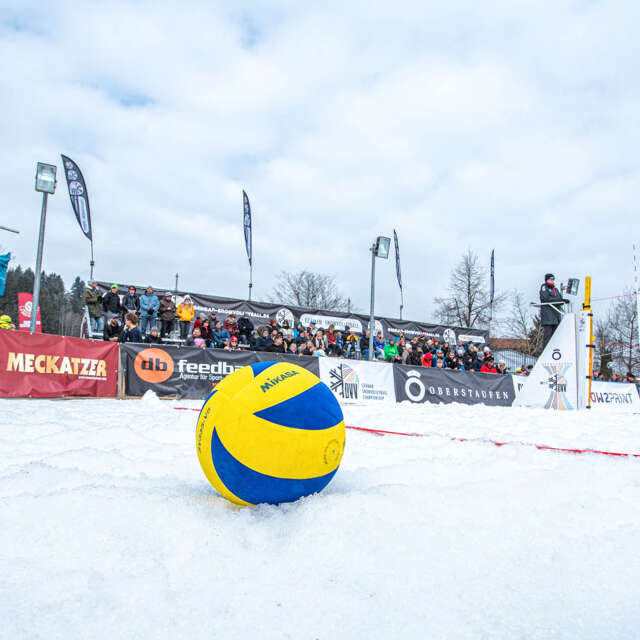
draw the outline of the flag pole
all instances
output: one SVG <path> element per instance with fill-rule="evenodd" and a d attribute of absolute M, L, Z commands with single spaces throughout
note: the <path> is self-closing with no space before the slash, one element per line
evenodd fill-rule
<path fill-rule="evenodd" d="M 252 278 L 252 261 L 250 261 L 250 279 L 248 287 L 249 287 L 249 294 L 248 299 L 250 303 L 252 299 L 252 289 L 253 285 Z"/>
<path fill-rule="evenodd" d="M 400 290 L 401 295 L 400 314 L 400 318 L 398 319 L 402 320 L 403 306 L 404 308 L 403 299 L 403 291 L 401 287 Z"/>
<path fill-rule="evenodd" d="M 95 263 L 94 261 L 93 242 L 91 238 L 90 242 L 91 248 L 90 270 L 90 282 L 94 281 L 93 280 L 94 274 L 94 267 Z"/>

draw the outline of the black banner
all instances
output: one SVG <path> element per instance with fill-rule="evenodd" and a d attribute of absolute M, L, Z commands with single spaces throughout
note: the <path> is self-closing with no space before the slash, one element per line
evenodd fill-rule
<path fill-rule="evenodd" d="M 252 233 L 251 210 L 248 197 L 245 191 L 242 191 L 243 197 L 243 222 L 245 242 L 248 259 L 250 266 L 252 263 Z"/>
<path fill-rule="evenodd" d="M 177 307 L 187 294 L 191 297 L 197 314 L 216 312 L 218 320 L 224 321 L 227 316 L 233 313 L 238 317 L 243 314 L 247 314 L 256 328 L 268 324 L 270 318 L 275 318 L 280 326 L 284 320 L 288 320 L 290 328 L 300 321 L 306 328 L 313 320 L 318 328 L 327 329 L 332 323 L 336 330 L 342 331 L 348 326 L 352 332 L 362 335 L 368 326 L 369 318 L 363 314 L 350 314 L 342 312 L 321 310 L 272 303 L 252 302 L 244 300 L 212 296 L 197 293 L 168 291 L 174 298 Z M 403 332 L 407 340 L 422 334 L 429 338 L 434 338 L 454 344 L 459 340 L 466 342 L 470 340 L 478 344 L 488 344 L 488 331 L 479 329 L 470 329 L 381 317 L 375 319 L 375 331 L 381 331 L 385 338 L 396 336 Z M 100 282 L 99 287 L 102 293 L 109 291 L 112 282 Z M 145 293 L 146 287 L 135 287 L 138 294 Z M 128 286 L 131 283 L 119 283 Z M 162 288 L 157 295 L 162 295 Z"/>
<path fill-rule="evenodd" d="M 79 224 L 85 236 L 92 241 L 92 230 L 89 201 L 85 180 L 79 168 L 74 161 L 66 156 L 61 154 L 69 193 L 73 209 Z"/>
<path fill-rule="evenodd" d="M 394 365 L 394 382 L 397 402 L 408 401 L 415 403 L 447 403 L 482 404 L 494 406 L 511 406 L 515 398 L 515 394 L 512 376 L 442 369 L 424 368 L 410 366 Z"/>
<path fill-rule="evenodd" d="M 174 396 L 180 398 L 204 399 L 215 385 L 227 375 L 240 368 L 259 361 L 285 361 L 293 362 L 319 376 L 318 358 L 306 356 L 292 357 L 281 354 L 246 351 L 229 351 L 218 349 L 205 349 L 194 347 L 181 347 L 162 345 L 121 344 L 120 351 L 125 383 L 125 394 L 129 396 L 140 396 L 150 389 L 160 396 Z"/>

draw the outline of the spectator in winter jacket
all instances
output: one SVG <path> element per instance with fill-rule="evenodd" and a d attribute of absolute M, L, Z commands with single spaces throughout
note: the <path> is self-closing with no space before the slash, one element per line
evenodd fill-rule
<path fill-rule="evenodd" d="M 192 329 L 200 328 L 202 324 L 207 318 L 206 314 L 201 312 L 195 320 Z M 214 321 L 214 325 L 215 327 L 215 323 Z"/>
<path fill-rule="evenodd" d="M 293 339 L 294 333 L 293 329 L 289 326 L 289 322 L 285 319 L 282 323 L 282 327 L 280 332 L 283 336 L 284 340 L 288 342 Z"/>
<path fill-rule="evenodd" d="M 350 327 L 345 327 L 344 340 L 345 348 L 344 346 L 345 354 L 345 358 L 352 358 L 356 356 L 357 349 L 358 339 L 357 335 L 351 333 Z"/>
<path fill-rule="evenodd" d="M 381 333 L 379 331 L 374 339 L 374 354 L 377 359 L 384 359 L 384 355 L 385 341 Z"/>
<path fill-rule="evenodd" d="M 540 321 L 543 328 L 543 350 L 551 338 L 560 322 L 562 314 L 561 309 L 562 305 L 570 301 L 562 298 L 561 294 L 555 287 L 555 277 L 552 273 L 545 274 L 545 280 L 540 289 L 540 302 L 543 303 L 540 309 Z"/>
<path fill-rule="evenodd" d="M 269 329 L 265 327 L 260 331 L 260 334 L 256 341 L 255 348 L 258 351 L 266 351 L 268 347 L 272 345 L 272 341 L 269 335 Z"/>
<path fill-rule="evenodd" d="M 248 314 L 243 314 L 238 321 L 238 336 L 240 341 L 244 344 L 252 346 L 253 342 L 253 336 L 254 326 L 252 322 L 249 318 Z"/>
<path fill-rule="evenodd" d="M 298 350 L 298 346 L 296 342 L 295 341 L 291 341 L 288 347 L 286 352 L 290 355 L 294 355 L 295 356 L 300 355 L 299 351 Z"/>
<path fill-rule="evenodd" d="M 284 345 L 282 335 L 277 335 L 272 345 L 268 347 L 266 351 L 270 352 L 279 353 L 285 353 L 286 350 Z"/>
<path fill-rule="evenodd" d="M 129 342 L 136 343 L 142 343 L 143 341 L 142 335 L 137 325 L 138 323 L 138 316 L 134 313 L 128 312 L 125 316 L 125 328 L 120 336 L 120 342 L 125 343 Z"/>
<path fill-rule="evenodd" d="M 429 367 L 429 368 L 433 366 L 433 356 L 431 353 L 427 351 L 427 352 L 423 354 L 421 359 L 421 363 L 423 367 Z"/>
<path fill-rule="evenodd" d="M 196 327 L 192 331 L 192 335 L 188 336 L 185 342 L 185 346 L 193 346 L 201 348 L 206 348 L 206 342 L 202 337 L 200 328 Z"/>
<path fill-rule="evenodd" d="M 239 344 L 239 340 L 237 336 L 233 335 L 235 336 L 231 336 L 229 343 L 224 347 L 226 350 L 233 351 L 241 351 Z"/>
<path fill-rule="evenodd" d="M 141 325 L 140 329 L 143 334 L 146 334 L 150 328 L 156 324 L 157 316 L 160 304 L 158 297 L 153 292 L 153 288 L 148 286 L 145 293 L 140 296 L 140 321 Z"/>
<path fill-rule="evenodd" d="M 149 334 L 144 337 L 143 341 L 148 344 L 162 344 L 163 342 L 162 338 L 158 329 L 157 326 L 153 326 L 150 331 Z"/>
<path fill-rule="evenodd" d="M 0 329 L 11 330 L 15 330 L 15 325 L 11 322 L 11 317 L 5 314 L 0 316 Z"/>
<path fill-rule="evenodd" d="M 395 341 L 392 337 L 386 344 L 384 348 L 384 359 L 388 362 L 399 362 L 401 361 Z"/>
<path fill-rule="evenodd" d="M 500 360 L 497 367 L 497 370 L 499 374 L 506 375 L 508 374 L 506 362 L 504 360 Z"/>
<path fill-rule="evenodd" d="M 112 284 L 110 291 L 103 296 L 102 305 L 105 318 L 105 323 L 108 323 L 112 314 L 116 314 L 117 316 L 121 316 L 124 310 L 120 302 L 120 298 L 117 292 L 118 288 L 118 284 Z"/>
<path fill-rule="evenodd" d="M 407 365 L 416 366 L 422 366 L 422 353 L 419 347 L 414 350 L 413 345 L 411 345 L 411 349 L 408 351 L 408 355 L 406 363 Z M 409 346 L 407 344 L 407 349 Z"/>
<path fill-rule="evenodd" d="M 231 336 L 238 336 L 239 332 L 238 324 L 236 318 L 235 314 L 230 314 L 223 323 L 223 327 L 229 332 Z"/>
<path fill-rule="evenodd" d="M 480 369 L 480 372 L 487 373 L 498 374 L 498 371 L 494 365 L 494 361 L 493 356 L 488 355 L 485 360 Z"/>
<path fill-rule="evenodd" d="M 213 341 L 210 347 L 219 348 L 225 348 L 230 342 L 231 336 L 227 330 L 223 327 L 220 321 L 216 321 L 213 333 Z"/>
<path fill-rule="evenodd" d="M 314 351 L 314 355 L 319 356 L 327 356 L 327 340 L 324 334 L 324 329 L 318 328 L 313 339 Z"/>
<path fill-rule="evenodd" d="M 159 304 L 159 316 L 161 323 L 161 337 L 167 337 L 171 334 L 176 316 L 176 307 L 171 293 L 167 292 Z"/>
<path fill-rule="evenodd" d="M 204 339 L 207 347 L 211 346 L 213 339 L 213 330 L 210 326 L 209 320 L 207 318 L 200 327 L 200 331 L 202 339 Z"/>
<path fill-rule="evenodd" d="M 104 326 L 104 318 L 102 304 L 102 296 L 97 287 L 97 281 L 92 281 L 87 287 L 83 295 L 84 304 L 87 306 L 90 318 L 91 328 L 92 333 L 103 332 Z"/>
<path fill-rule="evenodd" d="M 332 323 L 328 328 L 326 334 L 325 333 L 327 348 L 327 354 L 330 356 L 337 356 L 341 355 L 340 349 L 337 344 L 337 334 L 335 328 Z"/>
<path fill-rule="evenodd" d="M 193 320 L 195 313 L 193 304 L 191 298 L 187 295 L 177 307 L 176 311 L 179 323 L 180 335 L 181 340 L 186 340 L 189 334 L 189 330 L 191 326 L 191 321 Z"/>
<path fill-rule="evenodd" d="M 369 358 L 370 335 L 370 331 L 368 328 L 363 336 L 360 340 L 360 345 L 361 355 L 364 360 L 368 360 Z"/>
<path fill-rule="evenodd" d="M 118 342 L 121 334 L 123 330 L 123 326 L 121 325 L 117 314 L 113 313 L 104 328 L 103 333 L 103 338 L 105 341 Z"/>
<path fill-rule="evenodd" d="M 140 309 L 139 297 L 136 293 L 136 289 L 135 286 L 129 286 L 127 294 L 124 295 L 122 301 L 122 306 L 124 310 L 124 313 L 131 312 L 135 313 L 139 315 L 139 307 Z"/>

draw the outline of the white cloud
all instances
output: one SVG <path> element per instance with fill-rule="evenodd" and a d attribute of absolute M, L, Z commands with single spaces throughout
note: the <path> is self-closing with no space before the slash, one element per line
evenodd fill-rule
<path fill-rule="evenodd" d="M 442 294 L 452 265 L 469 245 L 488 261 L 491 248 L 496 248 L 498 287 L 521 287 L 532 300 L 544 271 L 553 270 L 561 277 L 593 275 L 596 295 L 618 293 L 631 279 L 631 242 L 640 240 L 635 205 L 638 200 L 638 87 L 636 81 L 638 7 L 636 3 L 572 2 L 417 3 L 329 3 L 311 7 L 288 2 L 268 3 L 157 2 L 89 4 L 69 1 L 52 3 L 26 2 L 0 5 L 0 93 L 3 97 L 0 197 L 5 225 L 21 227 L 20 237 L 1 237 L 24 266 L 34 263 L 40 201 L 32 186 L 36 161 L 56 162 L 62 152 L 77 160 L 88 182 L 95 228 L 97 276 L 169 287 L 177 270 L 185 288 L 229 296 L 244 296 L 248 275 L 241 224 L 241 188 L 247 189 L 254 209 L 255 297 L 266 299 L 277 271 L 307 268 L 335 274 L 357 307 L 368 308 L 370 264 L 367 249 L 375 235 L 399 230 L 407 317 L 430 319 L 432 296 Z M 62 273 L 68 285 L 77 273 L 87 277 L 88 246 L 75 223 L 62 180 L 50 204 L 44 268 Z M 378 310 L 395 315 L 400 300 L 391 261 L 378 264 Z"/>

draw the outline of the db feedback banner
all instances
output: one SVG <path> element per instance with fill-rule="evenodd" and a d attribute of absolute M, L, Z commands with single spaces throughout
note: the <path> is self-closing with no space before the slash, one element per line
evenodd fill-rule
<path fill-rule="evenodd" d="M 125 380 L 125 394 L 129 396 L 140 396 L 150 389 L 160 396 L 170 396 L 182 398 L 204 399 L 223 378 L 238 369 L 253 363 L 262 361 L 281 360 L 294 362 L 319 376 L 318 358 L 305 356 L 295 357 L 286 357 L 281 354 L 246 351 L 228 351 L 220 349 L 208 349 L 162 345 L 152 345 L 122 344 L 121 349 L 121 359 Z"/>
<path fill-rule="evenodd" d="M 113 343 L 89 341 L 77 338 L 2 330 L 0 334 L 0 397 L 10 398 L 33 397 L 47 398 L 72 396 L 93 397 L 115 397 L 117 389 L 118 345 Z"/>

